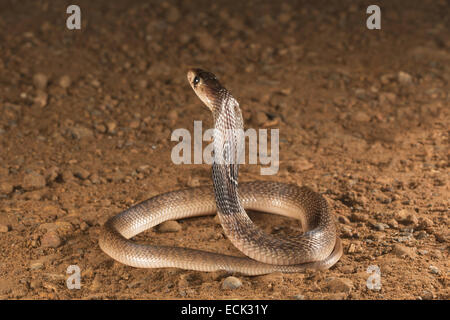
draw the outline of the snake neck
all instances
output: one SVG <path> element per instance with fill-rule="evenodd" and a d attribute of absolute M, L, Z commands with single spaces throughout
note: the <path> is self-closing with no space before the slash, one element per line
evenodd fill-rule
<path fill-rule="evenodd" d="M 243 120 L 240 108 L 238 103 L 225 88 L 219 96 L 213 112 L 214 124 L 214 132 L 213 136 L 214 142 L 214 159 L 212 167 L 212 173 L 214 190 L 216 197 L 216 204 L 220 214 L 228 215 L 238 213 L 244 210 L 238 194 L 238 176 L 240 159 L 244 146 Z"/>

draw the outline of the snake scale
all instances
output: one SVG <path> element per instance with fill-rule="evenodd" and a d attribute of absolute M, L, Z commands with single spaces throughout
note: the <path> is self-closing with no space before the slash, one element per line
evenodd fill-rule
<path fill-rule="evenodd" d="M 214 132 L 213 136 L 214 158 L 212 169 L 213 186 L 190 188 L 161 194 L 140 203 L 109 219 L 103 226 L 100 233 L 99 244 L 102 250 L 112 258 L 126 265 L 143 268 L 154 268 L 171 267 L 202 271 L 214 271 L 223 270 L 249 275 L 256 275 L 274 272 L 300 272 L 306 269 L 324 270 L 334 265 L 342 255 L 342 245 L 337 233 L 334 219 L 324 198 L 319 194 L 306 187 L 270 181 L 258 181 L 238 183 L 238 159 L 241 146 L 239 134 L 243 129 L 243 120 L 238 103 L 227 89 L 222 86 L 214 74 L 200 69 L 190 69 L 187 75 L 189 83 L 199 98 L 212 112 L 214 120 Z M 138 244 L 128 239 L 165 221 L 217 213 L 226 236 L 246 257 L 238 257 L 187 248 Z M 304 233 L 289 237 L 277 237 L 266 233 L 253 223 L 246 213 L 246 209 L 278 214 L 300 220 Z"/>

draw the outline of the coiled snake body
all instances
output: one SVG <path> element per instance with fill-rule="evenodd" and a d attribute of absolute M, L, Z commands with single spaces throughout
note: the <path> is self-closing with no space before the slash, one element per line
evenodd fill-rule
<path fill-rule="evenodd" d="M 257 181 L 238 184 L 238 160 L 242 146 L 240 134 L 243 129 L 243 122 L 239 104 L 219 82 L 213 74 L 199 69 L 193 69 L 188 72 L 188 80 L 196 94 L 213 113 L 214 123 L 214 159 L 212 167 L 213 187 L 200 187 L 170 192 L 153 197 L 122 212 L 105 223 L 100 233 L 99 243 L 102 250 L 117 261 L 131 266 L 145 268 L 173 267 L 192 270 L 207 271 L 225 270 L 250 275 L 266 274 L 277 271 L 284 272 L 298 272 L 308 269 L 328 269 L 338 261 L 342 254 L 341 242 L 337 235 L 335 223 L 325 199 L 320 195 L 305 187 L 275 182 Z M 249 257 L 237 257 L 186 248 L 137 244 L 127 239 L 165 221 L 217 213 L 227 238 L 242 252 Z M 265 233 L 250 220 L 245 209 L 274 213 L 301 220 L 304 233 L 290 238 L 279 238 Z"/>

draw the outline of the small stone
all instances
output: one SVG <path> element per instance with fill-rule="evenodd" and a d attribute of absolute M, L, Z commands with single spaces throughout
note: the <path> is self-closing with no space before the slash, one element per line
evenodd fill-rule
<path fill-rule="evenodd" d="M 99 88 L 101 86 L 101 82 L 99 80 L 95 79 L 94 78 L 91 82 L 91 85 L 96 88 Z"/>
<path fill-rule="evenodd" d="M 350 221 L 347 217 L 343 216 L 339 216 L 338 219 L 339 222 L 343 224 L 350 224 Z"/>
<path fill-rule="evenodd" d="M 59 80 L 59 85 L 64 89 L 66 89 L 70 87 L 71 83 L 71 78 L 67 75 L 63 75 Z"/>
<path fill-rule="evenodd" d="M 440 274 L 440 270 L 435 266 L 431 265 L 429 267 L 431 273 L 438 275 Z"/>
<path fill-rule="evenodd" d="M 351 280 L 349 280 L 351 279 L 330 277 L 330 278 L 325 279 L 326 284 L 325 287 L 327 289 L 331 292 L 335 292 L 335 293 L 339 292 L 343 292 L 348 293 L 352 290 L 353 286 L 353 284 Z"/>
<path fill-rule="evenodd" d="M 305 296 L 301 294 L 297 294 L 293 296 L 293 299 L 298 300 L 305 300 Z"/>
<path fill-rule="evenodd" d="M 74 170 L 74 176 L 82 180 L 85 180 L 89 178 L 90 174 L 90 172 L 89 171 L 81 167 Z"/>
<path fill-rule="evenodd" d="M 137 168 L 137 172 L 142 173 L 149 173 L 150 169 L 150 166 L 148 165 L 142 165 Z"/>
<path fill-rule="evenodd" d="M 407 225 L 409 224 L 416 225 L 418 224 L 418 220 L 415 213 L 411 210 L 407 209 L 403 209 L 401 210 L 396 212 L 394 215 L 395 220 L 400 223 Z"/>
<path fill-rule="evenodd" d="M 422 229 L 426 229 L 432 227 L 434 224 L 434 222 L 430 219 L 426 217 L 423 217 L 419 218 L 419 228 Z"/>
<path fill-rule="evenodd" d="M 358 111 L 353 117 L 355 121 L 362 122 L 369 122 L 371 119 L 371 117 L 364 112 L 362 111 Z"/>
<path fill-rule="evenodd" d="M 353 222 L 364 222 L 368 221 L 369 218 L 367 214 L 361 213 L 353 212 L 350 217 L 350 220 Z"/>
<path fill-rule="evenodd" d="M 428 236 L 427 232 L 423 230 L 421 231 L 419 231 L 415 236 L 415 238 L 420 240 L 423 239 L 427 238 Z"/>
<path fill-rule="evenodd" d="M 46 170 L 44 175 L 46 179 L 48 182 L 52 182 L 56 180 L 59 175 L 60 171 L 59 167 L 53 166 Z"/>
<path fill-rule="evenodd" d="M 0 185 L 0 194 L 4 194 L 5 195 L 9 194 L 13 192 L 14 188 L 13 184 L 12 184 L 8 182 L 1 182 Z"/>
<path fill-rule="evenodd" d="M 163 233 L 170 232 L 177 232 L 181 230 L 182 228 L 180 224 L 176 221 L 170 220 L 171 221 L 166 221 L 162 223 L 158 226 L 158 231 Z"/>
<path fill-rule="evenodd" d="M 56 248 L 60 246 L 62 243 L 61 239 L 56 231 L 48 231 L 42 236 L 41 241 L 41 246 L 44 247 Z"/>
<path fill-rule="evenodd" d="M 349 245 L 347 252 L 350 253 L 354 253 L 356 252 L 356 248 L 355 243 L 354 245 L 353 243 Z"/>
<path fill-rule="evenodd" d="M 108 133 L 113 134 L 116 132 L 117 126 L 116 122 L 111 121 L 106 124 L 108 132 Z"/>
<path fill-rule="evenodd" d="M 94 136 L 93 132 L 91 129 L 84 127 L 73 127 L 69 129 L 70 135 L 71 133 L 72 138 L 77 139 L 90 138 Z"/>
<path fill-rule="evenodd" d="M 45 177 L 35 172 L 31 172 L 31 173 L 26 174 L 23 180 L 22 184 L 22 188 L 28 191 L 45 187 L 46 183 Z"/>
<path fill-rule="evenodd" d="M 352 229 L 351 227 L 347 225 L 343 225 L 342 227 L 341 225 L 341 233 L 342 237 L 347 238 L 352 238 L 353 234 L 354 234 Z"/>
<path fill-rule="evenodd" d="M 61 176 L 64 183 L 65 182 L 73 181 L 75 178 L 73 174 L 70 170 L 67 170 L 63 171 Z"/>
<path fill-rule="evenodd" d="M 413 248 L 406 247 L 402 245 L 398 244 L 395 244 L 393 248 L 392 252 L 399 257 L 403 258 L 404 257 L 408 257 L 413 258 L 415 257 L 415 253 Z"/>
<path fill-rule="evenodd" d="M 39 260 L 34 260 L 36 261 L 31 261 L 30 264 L 30 270 L 38 270 L 43 268 L 44 266 L 43 262 Z"/>
<path fill-rule="evenodd" d="M 86 231 L 89 227 L 89 225 L 84 221 L 80 223 L 80 230 L 82 231 Z"/>
<path fill-rule="evenodd" d="M 376 223 L 372 226 L 377 230 L 380 231 L 384 231 L 386 227 L 386 225 L 382 223 Z"/>
<path fill-rule="evenodd" d="M 48 84 L 48 77 L 44 74 L 42 73 L 38 73 L 33 76 L 33 82 L 35 86 L 38 90 L 45 90 Z"/>
<path fill-rule="evenodd" d="M 398 228 L 398 222 L 394 219 L 392 219 L 388 221 L 388 224 L 390 227 L 395 229 Z"/>
<path fill-rule="evenodd" d="M 96 275 L 93 280 L 90 287 L 90 291 L 97 291 L 102 287 L 102 283 L 101 278 L 99 275 Z"/>
<path fill-rule="evenodd" d="M 45 107 L 47 105 L 48 99 L 48 94 L 45 92 L 41 90 L 38 90 L 34 99 L 34 101 L 37 105 L 41 107 Z"/>
<path fill-rule="evenodd" d="M 102 133 L 106 133 L 107 131 L 107 129 L 105 125 L 103 124 L 96 124 L 95 126 L 95 130 L 98 132 Z"/>
<path fill-rule="evenodd" d="M 225 278 L 222 284 L 222 289 L 227 290 L 233 290 L 238 288 L 242 286 L 242 281 L 237 278 L 233 276 L 228 276 L 230 277 Z"/>
<path fill-rule="evenodd" d="M 411 84 L 412 82 L 412 76 L 406 72 L 400 71 L 397 76 L 397 80 L 398 80 L 400 84 L 407 85 Z"/>
<path fill-rule="evenodd" d="M 380 81 L 383 85 L 387 85 L 388 84 L 395 79 L 395 74 L 386 74 L 381 76 Z"/>
<path fill-rule="evenodd" d="M 94 174 L 90 175 L 89 180 L 92 182 L 90 183 L 97 184 L 101 183 L 101 180 L 98 174 L 96 173 L 92 173 Z"/>
<path fill-rule="evenodd" d="M 0 233 L 5 233 L 9 231 L 10 229 L 10 227 L 9 226 L 4 224 L 0 224 Z"/>
<path fill-rule="evenodd" d="M 289 162 L 288 169 L 289 167 L 289 171 L 298 172 L 305 171 L 310 169 L 314 167 L 314 165 L 309 161 L 305 158 L 299 158 L 299 159 Z"/>
<path fill-rule="evenodd" d="M 422 299 L 425 300 L 430 300 L 434 299 L 434 294 L 431 292 L 427 290 L 424 290 L 421 296 Z"/>
<path fill-rule="evenodd" d="M 135 119 L 136 120 L 132 120 L 129 124 L 129 127 L 132 129 L 138 129 L 140 126 L 140 121 Z"/>

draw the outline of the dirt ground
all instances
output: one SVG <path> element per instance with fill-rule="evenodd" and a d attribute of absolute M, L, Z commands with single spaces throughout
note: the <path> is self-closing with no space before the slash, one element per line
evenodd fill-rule
<path fill-rule="evenodd" d="M 281 4 L 270 1 L 197 1 L 195 5 L 186 1 L 171 2 L 76 0 L 81 9 L 82 30 L 67 30 L 66 23 L 68 1 L 22 1 L 4 0 L 0 2 L 0 299 L 11 299 L 449 299 L 449 161 L 450 1 L 383 1 L 381 5 L 381 30 L 366 29 L 368 1 L 305 1 Z M 280 171 L 274 176 L 261 176 L 257 165 L 241 165 L 240 181 L 263 179 L 307 185 L 325 196 L 337 219 L 345 255 L 328 271 L 248 277 L 235 274 L 243 284 L 233 291 L 221 288 L 227 273 L 208 273 L 171 269 L 137 269 L 115 262 L 98 248 L 99 227 L 110 217 L 136 203 L 163 192 L 211 182 L 209 165 L 174 165 L 171 160 L 171 132 L 178 127 L 193 130 L 193 120 L 204 120 L 204 128 L 212 126 L 211 113 L 203 106 L 186 81 L 186 70 L 194 65 L 214 72 L 242 105 L 246 128 L 280 128 Z M 151 229 L 136 238 L 146 242 L 189 247 L 230 254 L 242 255 L 226 238 L 213 216 L 179 221 L 180 231 L 168 233 Z M 300 231 L 297 222 L 267 214 L 251 213 L 251 218 L 268 232 L 286 234 Z M 81 290 L 66 288 L 67 269 L 72 264 L 81 269 Z M 381 290 L 370 290 L 366 284 L 369 266 L 380 269 Z"/>

